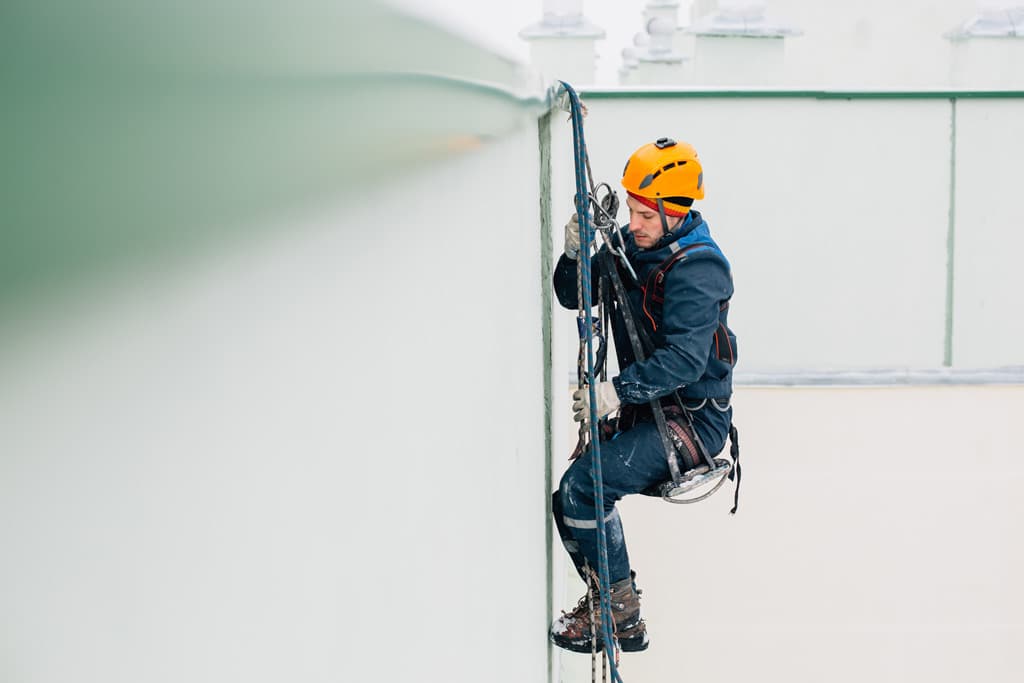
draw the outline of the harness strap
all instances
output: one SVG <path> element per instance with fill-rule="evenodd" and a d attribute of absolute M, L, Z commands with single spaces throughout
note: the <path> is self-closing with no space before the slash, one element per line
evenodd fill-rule
<path fill-rule="evenodd" d="M 657 330 L 665 298 L 664 294 L 665 282 L 669 271 L 678 263 L 686 259 L 693 250 L 714 246 L 707 242 L 698 242 L 675 251 L 650 273 L 645 284 L 641 288 L 643 293 L 642 309 L 653 330 Z M 716 358 L 733 366 L 736 362 L 736 353 L 729 330 L 720 319 L 713 338 Z M 719 304 L 720 313 L 725 311 L 730 307 L 727 299 Z"/>
<path fill-rule="evenodd" d="M 738 504 L 741 476 L 741 469 L 739 459 L 740 455 L 738 431 L 734 424 L 731 423 L 729 429 L 730 451 L 730 456 L 733 461 L 733 466 L 728 476 L 731 481 L 735 480 L 734 499 L 734 505 L 729 514 L 735 514 L 738 508 Z"/>
<path fill-rule="evenodd" d="M 658 328 L 657 321 L 661 316 L 661 308 L 664 302 L 664 282 L 670 269 L 678 262 L 686 258 L 689 252 L 700 247 L 710 247 L 711 243 L 699 242 L 674 252 L 649 274 L 646 283 L 642 286 L 643 298 L 642 308 L 644 313 L 650 322 L 653 330 Z M 652 306 L 648 309 L 648 295 L 650 295 Z"/>
<path fill-rule="evenodd" d="M 623 318 L 635 357 L 639 361 L 646 357 L 646 349 L 653 349 L 653 343 L 647 335 L 642 325 L 638 327 L 634 320 L 630 302 L 613 261 L 614 257 L 608 250 L 603 250 L 599 253 L 605 258 L 605 266 L 601 275 L 610 279 L 614 295 L 621 305 Z M 662 405 L 658 399 L 652 399 L 650 404 L 665 454 L 667 462 L 673 481 L 677 483 L 682 480 L 682 474 L 675 456 L 675 450 L 670 438 Z"/>

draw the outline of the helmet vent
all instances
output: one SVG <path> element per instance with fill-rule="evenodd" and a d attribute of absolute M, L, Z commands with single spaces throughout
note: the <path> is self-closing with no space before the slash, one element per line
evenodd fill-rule
<path fill-rule="evenodd" d="M 640 189 L 642 189 L 657 179 L 657 177 L 666 171 L 672 170 L 678 166 L 683 166 L 686 164 L 686 160 L 682 160 L 678 161 L 675 161 L 660 168 L 653 172 L 646 175 L 640 183 Z M 626 175 L 625 171 L 622 175 Z"/>
<path fill-rule="evenodd" d="M 649 186 L 662 172 L 660 169 L 652 174 L 648 174 L 641 182 L 638 189 L 643 189 Z"/>

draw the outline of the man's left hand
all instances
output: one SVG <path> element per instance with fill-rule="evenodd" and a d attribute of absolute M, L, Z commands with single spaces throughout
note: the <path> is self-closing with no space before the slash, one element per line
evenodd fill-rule
<path fill-rule="evenodd" d="M 599 419 L 615 411 L 621 404 L 613 383 L 609 381 L 602 381 L 595 386 L 595 392 L 597 408 L 597 415 Z M 589 388 L 585 386 L 573 392 L 573 403 L 574 421 L 588 424 L 590 419 L 589 398 Z"/>

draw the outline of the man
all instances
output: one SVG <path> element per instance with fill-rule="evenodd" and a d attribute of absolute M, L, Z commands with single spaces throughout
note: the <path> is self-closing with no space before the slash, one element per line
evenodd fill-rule
<path fill-rule="evenodd" d="M 621 312 L 611 320 L 620 374 L 595 386 L 598 419 L 619 410 L 614 436 L 600 444 L 604 505 L 612 616 L 619 645 L 626 653 L 648 648 L 646 625 L 640 616 L 639 595 L 629 561 L 616 502 L 626 494 L 649 493 L 671 478 L 667 456 L 650 401 L 659 400 L 672 428 L 676 457 L 683 472 L 702 464 L 700 445 L 711 455 L 723 450 L 731 425 L 732 368 L 736 360 L 735 338 L 727 324 L 727 310 L 734 289 L 728 262 L 711 237 L 708 225 L 691 205 L 704 197 L 703 169 L 692 145 L 663 138 L 639 148 L 629 159 L 622 177 L 630 219 L 623 231 L 626 255 L 638 282 L 619 266 L 636 324 L 643 326 L 654 347 L 642 361 L 635 358 Z M 553 498 L 553 514 L 562 540 L 582 579 L 596 588 L 598 549 L 590 448 L 567 469 Z M 602 649 L 599 607 L 595 596 L 595 622 L 592 629 L 589 601 L 585 595 L 575 609 L 555 621 L 549 636 L 558 647 L 589 653 L 594 632 Z M 575 215 L 565 229 L 565 252 L 554 269 L 554 289 L 560 304 L 577 310 L 578 227 Z M 574 420 L 585 422 L 591 418 L 586 390 L 574 393 Z M 592 270 L 598 278 L 603 260 L 594 257 Z"/>

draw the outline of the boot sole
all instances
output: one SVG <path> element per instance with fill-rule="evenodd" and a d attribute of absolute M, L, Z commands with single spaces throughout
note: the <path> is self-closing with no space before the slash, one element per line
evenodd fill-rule
<path fill-rule="evenodd" d="M 552 633 L 549 634 L 551 642 L 559 648 L 578 653 L 588 653 L 592 652 L 590 638 L 578 640 L 563 638 Z M 650 643 L 649 639 L 645 633 L 641 638 L 619 639 L 619 647 L 622 652 L 639 652 L 647 649 Z M 596 652 L 602 652 L 604 649 L 603 639 L 596 648 Z"/>

